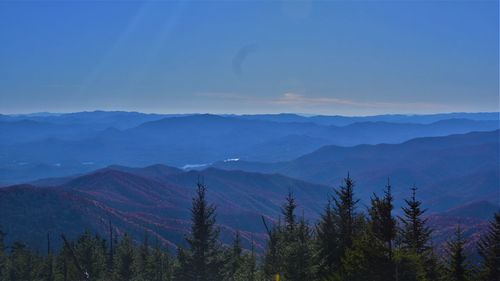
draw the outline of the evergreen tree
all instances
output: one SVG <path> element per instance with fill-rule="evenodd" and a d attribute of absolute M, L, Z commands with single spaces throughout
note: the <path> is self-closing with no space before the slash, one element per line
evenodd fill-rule
<path fill-rule="evenodd" d="M 0 229 L 0 280 L 5 280 L 7 277 L 7 256 L 5 242 L 5 233 L 3 233 Z"/>
<path fill-rule="evenodd" d="M 47 237 L 47 257 L 46 257 L 44 262 L 40 273 L 43 280 L 46 281 L 53 281 L 54 279 L 53 259 L 54 259 L 51 248 L 50 241 L 50 235 L 48 232 Z"/>
<path fill-rule="evenodd" d="M 75 254 L 82 269 L 88 275 L 90 279 L 97 280 L 101 277 L 103 277 L 106 272 L 106 256 L 105 241 L 97 235 L 93 236 L 89 231 L 85 231 L 84 234 L 79 237 L 76 243 L 74 248 Z"/>
<path fill-rule="evenodd" d="M 441 260 L 436 254 L 432 246 L 429 246 L 430 249 L 424 253 L 423 258 L 423 262 L 425 273 L 425 280 L 434 281 L 440 281 L 444 279 L 444 267 Z M 422 255 L 419 256 L 422 257 Z"/>
<path fill-rule="evenodd" d="M 55 260 L 56 263 L 55 268 L 55 274 L 56 280 L 66 281 L 71 280 L 77 280 L 76 274 L 74 278 L 71 278 L 72 271 L 70 260 L 71 259 L 69 251 L 67 245 L 63 245 L 63 246 Z"/>
<path fill-rule="evenodd" d="M 244 270 L 242 274 L 242 276 L 239 281 L 256 281 L 258 278 L 257 260 L 255 252 L 255 246 L 252 238 L 250 253 L 247 254 L 244 259 Z"/>
<path fill-rule="evenodd" d="M 224 280 L 232 281 L 237 280 L 237 274 L 240 272 L 243 265 L 243 259 L 242 254 L 243 250 L 241 244 L 241 240 L 240 233 L 237 231 L 234 238 L 232 246 L 228 251 L 225 264 L 226 269 L 224 275 Z"/>
<path fill-rule="evenodd" d="M 7 276 L 6 280 L 10 281 L 33 280 L 35 276 L 34 271 L 34 266 L 35 258 L 31 251 L 21 242 L 16 242 L 12 245 L 9 258 L 7 270 Z"/>
<path fill-rule="evenodd" d="M 328 202 L 324 210 L 316 227 L 316 247 L 317 251 L 316 253 L 317 273 L 319 278 L 323 279 L 333 274 L 338 269 L 339 263 L 340 252 L 338 240 L 339 234 L 337 224 L 337 218 L 334 213 L 332 207 L 331 199 L 328 199 Z"/>
<path fill-rule="evenodd" d="M 359 200 L 354 198 L 354 182 L 349 175 L 344 179 L 344 183 L 340 186 L 338 190 L 335 190 L 335 195 L 333 198 L 333 208 L 335 215 L 337 218 L 337 223 L 339 230 L 339 240 L 338 238 L 340 256 L 339 259 L 343 256 L 345 252 L 352 244 L 354 237 L 359 231 L 359 227 L 358 216 L 356 210 Z"/>
<path fill-rule="evenodd" d="M 196 195 L 193 199 L 191 212 L 192 218 L 192 224 L 191 231 L 186 240 L 189 246 L 189 255 L 186 255 L 185 263 L 180 265 L 184 275 L 189 278 L 188 281 L 220 281 L 222 277 L 220 272 L 222 266 L 220 252 L 220 244 L 218 240 L 219 230 L 215 225 L 216 219 L 216 210 L 215 206 L 208 203 L 206 199 L 206 188 L 204 184 L 198 183 Z"/>
<path fill-rule="evenodd" d="M 377 196 L 375 194 L 371 200 L 371 205 L 370 214 L 372 231 L 376 238 L 383 242 L 386 245 L 390 260 L 392 258 L 393 242 L 396 236 L 396 221 L 392 214 L 393 208 L 393 199 L 389 182 L 386 186 L 386 190 L 384 192 L 384 197 L 381 199 Z"/>
<path fill-rule="evenodd" d="M 178 281 L 189 281 L 191 277 L 191 273 L 189 270 L 188 266 L 190 262 L 191 258 L 189 253 L 181 247 L 177 247 L 177 254 L 176 252 L 177 259 L 177 263 L 174 269 L 173 280 Z"/>
<path fill-rule="evenodd" d="M 387 267 L 390 262 L 387 255 L 383 253 L 387 252 L 385 245 L 375 237 L 370 226 L 365 224 L 362 229 L 362 232 L 354 238 L 352 247 L 347 248 L 345 254 L 342 258 L 340 269 L 333 273 L 333 278 L 327 279 L 325 280 L 346 281 L 364 281 L 368 280 L 373 281 L 383 281 L 392 280 L 390 274 L 387 273 Z"/>
<path fill-rule="evenodd" d="M 316 249 L 317 274 L 320 279 L 327 279 L 340 269 L 341 265 L 341 261 L 347 250 L 352 246 L 355 236 L 361 233 L 361 229 L 363 216 L 356 212 L 358 200 L 354 198 L 354 182 L 348 174 L 338 189 L 334 190 L 334 195 L 330 197 L 319 222 L 316 227 Z"/>
<path fill-rule="evenodd" d="M 134 263 L 134 248 L 133 243 L 129 235 L 125 234 L 121 241 L 119 243 L 117 247 L 115 255 L 114 269 L 115 281 L 131 281 L 134 277 L 133 265 Z"/>
<path fill-rule="evenodd" d="M 296 219 L 295 210 L 297 206 L 296 201 L 291 191 L 289 191 L 288 195 L 285 200 L 285 202 L 282 207 L 282 213 L 284 217 L 285 227 L 285 233 L 290 237 L 286 237 L 286 239 L 292 239 L 297 224 Z"/>
<path fill-rule="evenodd" d="M 292 281 L 311 280 L 313 277 L 313 270 L 312 233 L 307 223 L 303 217 L 299 222 L 295 213 L 297 204 L 293 195 L 290 191 L 282 207 L 282 213 L 284 217 L 284 226 L 279 223 L 268 230 L 268 243 L 264 263 L 264 272 L 267 279 L 274 279 L 278 276 L 283 279 Z"/>
<path fill-rule="evenodd" d="M 425 270 L 425 265 L 419 255 L 411 251 L 404 249 L 397 249 L 394 253 L 393 263 L 394 263 L 396 267 L 396 271 L 395 278 L 391 278 L 392 280 L 405 281 L 437 281 L 440 279 L 427 279 L 426 271 Z"/>
<path fill-rule="evenodd" d="M 170 281 L 171 279 L 172 271 L 170 259 L 168 255 L 168 251 L 161 248 L 157 240 L 156 245 L 149 256 L 149 259 L 146 265 L 146 277 L 145 275 L 147 281 Z"/>
<path fill-rule="evenodd" d="M 284 247 L 284 231 L 282 226 L 280 220 L 278 220 L 278 224 L 274 224 L 272 227 L 268 227 L 263 216 L 262 216 L 264 225 L 266 229 L 268 237 L 267 240 L 267 245 L 264 256 L 263 272 L 265 279 L 274 279 L 278 274 L 279 276 L 283 275 L 284 267 L 284 258 L 285 254 Z"/>
<path fill-rule="evenodd" d="M 145 231 L 142 245 L 138 249 L 135 256 L 134 263 L 134 271 L 137 273 L 134 279 L 136 281 L 149 281 L 151 278 L 151 273 L 153 272 L 148 271 L 147 265 L 150 259 L 149 238 L 147 232 Z"/>
<path fill-rule="evenodd" d="M 379 255 L 383 255 L 387 256 L 378 258 L 379 261 L 384 261 L 382 264 L 372 265 L 381 268 L 381 273 L 384 277 L 384 280 L 394 280 L 399 274 L 396 270 L 393 259 L 393 242 L 396 236 L 396 221 L 392 214 L 393 206 L 393 199 L 389 182 L 387 183 L 383 198 L 379 198 L 376 194 L 371 198 L 371 207 L 369 211 L 371 232 L 373 235 L 382 246 Z"/>
<path fill-rule="evenodd" d="M 459 226 L 457 226 L 454 236 L 451 240 L 447 242 L 446 251 L 448 255 L 448 259 L 447 276 L 449 281 L 465 281 L 469 280 L 470 271 L 465 252 L 465 247 L 466 241 L 463 236 L 463 232 Z"/>
<path fill-rule="evenodd" d="M 488 231 L 485 236 L 481 238 L 478 244 L 478 248 L 479 254 L 482 259 L 480 270 L 480 276 L 481 280 L 486 281 L 500 281 L 500 212 L 494 213 L 494 219 L 490 223 Z"/>
<path fill-rule="evenodd" d="M 307 281 L 312 280 L 314 273 L 313 260 L 312 243 L 312 234 L 308 225 L 304 218 L 302 218 L 293 231 L 287 236 L 292 237 L 285 244 L 285 258 L 284 279 L 292 281 Z"/>
<path fill-rule="evenodd" d="M 430 228 L 426 226 L 427 219 L 422 218 L 425 212 L 426 211 L 421 209 L 422 202 L 416 199 L 416 195 L 417 187 L 411 188 L 412 194 L 410 199 L 405 199 L 406 207 L 403 207 L 404 216 L 399 218 L 402 223 L 401 234 L 401 243 L 403 248 L 412 250 L 416 253 L 421 254 L 430 249 L 428 244 L 432 232 Z"/>
<path fill-rule="evenodd" d="M 115 240 L 116 240 L 116 236 L 113 235 L 113 228 L 110 219 L 109 224 L 109 247 L 107 263 L 107 274 L 108 276 L 112 274 L 113 270 L 114 262 L 114 245 L 116 245 Z"/>

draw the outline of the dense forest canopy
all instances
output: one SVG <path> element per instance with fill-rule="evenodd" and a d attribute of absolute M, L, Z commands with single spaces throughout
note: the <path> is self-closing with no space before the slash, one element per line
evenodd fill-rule
<path fill-rule="evenodd" d="M 71 281 L 75 280 L 158 281 L 235 281 L 279 280 L 302 281 L 319 280 L 354 281 L 358 280 L 389 281 L 415 280 L 470 281 L 477 280 L 498 281 L 500 268 L 500 212 L 495 213 L 488 230 L 480 239 L 477 245 L 478 259 L 471 259 L 471 254 L 465 247 L 466 242 L 461 227 L 457 225 L 454 236 L 450 237 L 443 251 L 432 244 L 432 230 L 427 224 L 424 205 L 418 198 L 418 190 L 413 186 L 404 202 L 401 216 L 394 216 L 394 201 L 389 180 L 382 195 L 373 194 L 370 205 L 365 211 L 356 197 L 355 181 L 348 175 L 327 201 L 318 222 L 309 222 L 297 209 L 298 203 L 291 190 L 285 199 L 280 216 L 272 221 L 262 218 L 267 231 L 267 242 L 264 252 L 257 252 L 253 244 L 247 248 L 242 247 L 240 232 L 236 232 L 232 244 L 223 244 L 219 237 L 219 227 L 216 222 L 217 207 L 206 200 L 207 187 L 199 182 L 191 207 L 191 231 L 185 238 L 187 246 L 167 249 L 156 239 L 151 239 L 146 231 L 141 241 L 135 241 L 126 233 L 119 233 L 109 222 L 109 237 L 104 237 L 87 231 L 74 241 L 68 241 L 64 235 L 47 234 L 47 253 L 33 251 L 20 241 L 8 245 L 4 244 L 6 233 L 0 232 L 0 281 Z M 55 239 L 63 239 L 64 245 L 60 250 L 53 251 L 50 243 Z"/>

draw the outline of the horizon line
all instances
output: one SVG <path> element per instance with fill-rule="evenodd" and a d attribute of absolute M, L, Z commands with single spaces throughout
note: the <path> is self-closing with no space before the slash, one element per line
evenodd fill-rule
<path fill-rule="evenodd" d="M 177 113 L 173 112 L 169 113 L 128 110 L 111 110 L 95 109 L 93 110 L 69 111 L 54 112 L 48 111 L 38 111 L 22 113 L 0 113 L 0 115 L 15 117 L 28 116 L 51 116 L 58 116 L 70 114 L 87 113 L 96 113 L 100 112 L 105 113 L 133 113 L 149 115 L 207 115 L 230 116 L 242 116 L 275 115 L 293 115 L 305 117 L 315 117 L 322 116 L 335 117 L 333 116 L 342 117 L 363 117 L 386 116 L 420 116 L 462 114 L 500 114 L 500 111 L 456 111 L 444 112 L 422 113 L 391 113 L 358 115 L 334 114 L 307 113 L 299 112 L 280 112 L 258 113 L 234 113 L 196 112 L 191 112 Z"/>

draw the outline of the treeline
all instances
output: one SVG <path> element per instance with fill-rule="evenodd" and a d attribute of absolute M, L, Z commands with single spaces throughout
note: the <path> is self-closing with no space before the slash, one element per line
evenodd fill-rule
<path fill-rule="evenodd" d="M 131 237 L 125 234 L 119 238 L 112 234 L 111 226 L 109 240 L 86 231 L 75 241 L 68 241 L 63 235 L 64 245 L 57 253 L 52 252 L 49 245 L 46 253 L 42 255 L 32 251 L 21 242 L 16 242 L 7 249 L 4 243 L 4 234 L 0 232 L 0 281 L 68 281 L 91 280 L 116 281 L 347 281 L 500 281 L 500 213 L 496 213 L 486 234 L 482 236 L 477 246 L 480 261 L 473 264 L 468 260 L 465 247 L 466 241 L 459 226 L 446 245 L 445 254 L 438 255 L 431 241 L 432 230 L 427 226 L 421 201 L 417 199 L 416 188 L 412 188 L 410 196 L 405 201 L 401 217 L 395 217 L 391 187 L 388 183 L 382 196 L 373 194 L 369 208 L 363 212 L 355 196 L 353 180 L 348 176 L 328 200 L 318 222 L 310 224 L 303 215 L 297 214 L 297 203 L 292 193 L 288 194 L 282 208 L 282 215 L 273 222 L 262 220 L 268 234 L 267 245 L 262 254 L 256 254 L 253 244 L 249 250 L 242 247 L 239 233 L 236 233 L 232 245 L 224 245 L 219 238 L 219 229 L 216 224 L 216 207 L 206 201 L 206 186 L 198 184 L 191 210 L 192 224 L 190 233 L 186 237 L 186 247 L 179 247 L 171 254 L 157 241 L 151 242 L 146 234 L 142 243 L 134 243 Z"/>

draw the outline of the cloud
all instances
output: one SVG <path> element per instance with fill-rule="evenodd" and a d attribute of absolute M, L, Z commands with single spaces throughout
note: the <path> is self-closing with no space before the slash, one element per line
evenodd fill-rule
<path fill-rule="evenodd" d="M 234 57 L 232 61 L 232 68 L 234 73 L 238 75 L 241 75 L 242 71 L 242 65 L 250 53 L 257 51 L 257 45 L 255 44 L 249 44 L 240 48 Z"/>
<path fill-rule="evenodd" d="M 443 105 L 435 104 L 431 103 L 411 102 L 406 103 L 392 102 L 369 101 L 365 102 L 347 99 L 336 98 L 332 97 L 307 97 L 303 95 L 291 92 L 286 92 L 279 98 L 271 101 L 276 104 L 286 105 L 307 106 L 311 107 L 315 106 L 328 105 L 340 105 L 356 107 L 373 108 L 401 108 L 430 109 L 439 109 L 443 108 Z"/>
<path fill-rule="evenodd" d="M 331 109 L 342 108 L 346 110 L 350 109 L 354 111 L 366 111 L 376 110 L 381 112 L 406 111 L 415 111 L 430 110 L 434 111 L 443 110 L 450 110 L 448 106 L 440 104 L 417 102 L 396 102 L 374 101 L 361 101 L 349 99 L 323 96 L 307 96 L 293 92 L 286 92 L 276 97 L 266 97 L 251 95 L 252 94 L 245 95 L 234 93 L 205 92 L 194 94 L 197 96 L 220 100 L 226 102 L 234 102 L 249 105 L 251 104 L 256 105 L 288 111 L 294 109 L 302 109 L 314 112 L 317 110 L 323 111 L 327 107 Z"/>
<path fill-rule="evenodd" d="M 291 92 L 286 92 L 279 98 L 272 101 L 272 102 L 277 104 L 300 105 L 321 105 L 330 104 L 353 105 L 357 105 L 357 103 L 350 100 L 336 98 L 328 97 L 306 97 L 300 94 L 295 93 Z"/>

